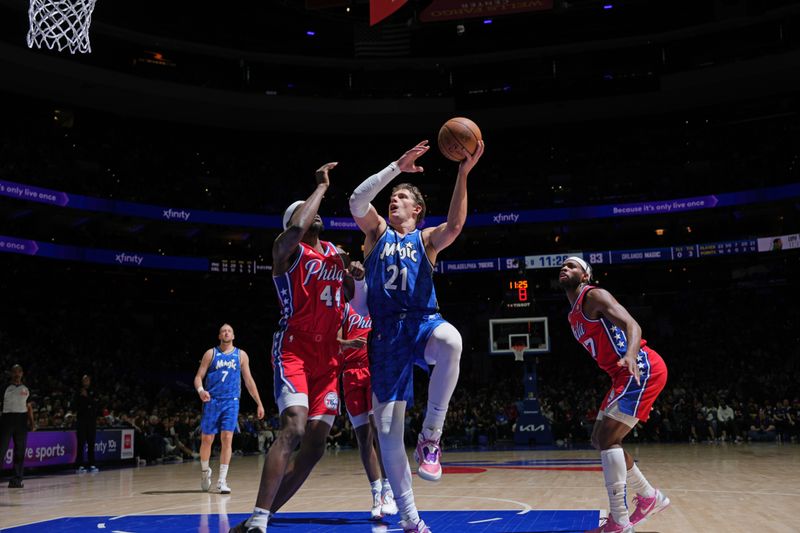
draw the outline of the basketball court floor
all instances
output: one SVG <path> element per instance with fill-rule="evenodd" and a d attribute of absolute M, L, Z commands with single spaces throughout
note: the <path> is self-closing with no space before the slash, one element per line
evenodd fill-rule
<path fill-rule="evenodd" d="M 25 489 L 12 490 L 0 485 L 0 527 L 5 532 L 100 531 L 131 533 L 163 531 L 218 533 L 244 519 L 253 507 L 263 456 L 234 457 L 228 479 L 233 492 L 229 496 L 199 491 L 199 462 L 102 471 L 96 474 L 56 474 L 25 479 Z M 590 450 L 524 451 L 444 452 L 445 476 L 437 485 L 414 478 L 415 498 L 424 518 L 435 533 L 503 533 L 576 532 L 596 526 L 607 504 L 598 454 Z M 800 445 L 701 445 L 648 445 L 628 448 L 636 457 L 645 475 L 671 498 L 672 506 L 637 528 L 637 532 L 800 532 L 800 521 L 793 513 L 800 508 Z M 369 520 L 370 489 L 355 449 L 327 453 L 299 493 L 275 517 L 268 530 L 286 533 L 384 533 L 400 531 L 397 516 L 378 523 Z"/>

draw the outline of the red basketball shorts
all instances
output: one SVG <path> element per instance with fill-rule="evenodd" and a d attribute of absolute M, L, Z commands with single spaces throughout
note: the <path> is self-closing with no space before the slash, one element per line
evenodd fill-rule
<path fill-rule="evenodd" d="M 369 413 L 372 407 L 372 402 L 371 398 L 372 394 L 370 380 L 370 372 L 368 367 L 347 369 L 343 372 L 342 377 L 345 403 L 348 414 L 352 417 L 356 417 L 365 413 Z"/>
<path fill-rule="evenodd" d="M 667 367 L 660 355 L 646 346 L 639 351 L 640 384 L 637 384 L 633 376 L 626 372 L 621 374 L 614 380 L 613 385 L 606 395 L 600 407 L 601 412 L 614 407 L 622 413 L 636 418 L 643 422 L 648 420 L 654 402 L 666 385 L 668 374 Z"/>
<path fill-rule="evenodd" d="M 276 332 L 273 337 L 272 358 L 275 397 L 281 412 L 287 407 L 294 405 L 303 405 L 302 395 L 306 395 L 309 418 L 324 415 L 335 415 L 339 414 L 338 377 L 340 366 L 339 346 L 334 335 L 325 335 L 287 330 Z"/>

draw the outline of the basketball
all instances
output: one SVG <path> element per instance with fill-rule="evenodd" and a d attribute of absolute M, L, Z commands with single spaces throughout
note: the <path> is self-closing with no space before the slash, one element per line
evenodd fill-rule
<path fill-rule="evenodd" d="M 461 150 L 463 148 L 471 154 L 475 153 L 478 143 L 482 138 L 480 130 L 476 124 L 470 119 L 462 117 L 456 117 L 448 120 L 441 128 L 438 135 L 438 145 L 441 152 L 446 158 L 457 162 L 463 160 L 464 156 Z"/>

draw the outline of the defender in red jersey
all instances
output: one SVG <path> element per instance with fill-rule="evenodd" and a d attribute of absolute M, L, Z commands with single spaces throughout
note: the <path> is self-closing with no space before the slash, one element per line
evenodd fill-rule
<path fill-rule="evenodd" d="M 338 379 L 340 360 L 337 332 L 342 322 L 344 259 L 331 243 L 318 239 L 324 225 L 317 212 L 322 199 L 329 186 L 329 172 L 337 163 L 327 163 L 316 171 L 316 189 L 307 200 L 293 203 L 284 213 L 283 222 L 284 231 L 276 238 L 273 247 L 273 278 L 282 310 L 278 329 L 273 337 L 272 360 L 275 377 L 275 395 L 280 414 L 280 431 L 265 459 L 255 508 L 250 518 L 233 528 L 233 532 L 265 533 L 269 516 L 289 500 L 300 487 L 324 453 L 327 437 L 339 408 Z M 301 450 L 290 460 L 291 454 L 299 444 Z"/>
<path fill-rule="evenodd" d="M 558 279 L 572 306 L 568 318 L 574 336 L 603 370 L 611 376 L 612 386 L 602 402 L 592 436 L 592 445 L 601 451 L 602 466 L 611 509 L 607 521 L 593 532 L 633 533 L 635 526 L 669 505 L 669 498 L 648 483 L 635 464 L 632 456 L 622 449 L 622 440 L 638 422 L 647 420 L 655 400 L 667 382 L 667 367 L 660 355 L 647 346 L 641 335 L 641 328 L 624 307 L 607 291 L 591 285 L 591 266 L 579 257 L 568 257 L 562 265 Z M 635 494 L 636 510 L 629 515 L 626 497 L 628 485 Z"/>

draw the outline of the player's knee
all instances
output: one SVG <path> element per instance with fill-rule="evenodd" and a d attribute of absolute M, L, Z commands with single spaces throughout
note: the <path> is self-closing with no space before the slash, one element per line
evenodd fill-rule
<path fill-rule="evenodd" d="M 281 430 L 279 434 L 279 438 L 291 444 L 293 449 L 302 440 L 305 435 L 305 424 L 301 424 L 297 421 L 292 420 L 286 424 Z"/>
<path fill-rule="evenodd" d="M 388 438 L 391 433 L 391 421 L 389 420 L 385 421 L 381 420 L 376 420 L 375 434 L 379 439 L 383 439 Z"/>
<path fill-rule="evenodd" d="M 596 441 L 596 445 L 593 441 L 593 446 L 597 449 L 601 451 L 610 449 L 616 446 L 621 446 L 620 440 L 609 434 L 601 432 L 593 439 Z"/>
<path fill-rule="evenodd" d="M 445 353 L 448 357 L 455 358 L 456 360 L 460 359 L 461 354 L 463 347 L 463 343 L 461 335 L 456 328 L 451 326 L 444 329 L 443 333 L 439 339 L 441 346 L 440 352 Z"/>

